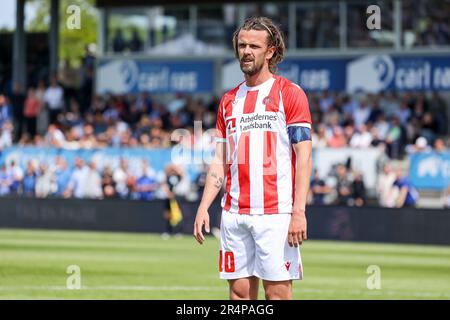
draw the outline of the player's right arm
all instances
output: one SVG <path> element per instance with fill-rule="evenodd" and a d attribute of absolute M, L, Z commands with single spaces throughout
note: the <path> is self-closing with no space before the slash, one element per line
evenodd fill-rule
<path fill-rule="evenodd" d="M 193 233 L 196 240 L 201 244 L 205 241 L 205 238 L 202 231 L 203 226 L 205 226 L 205 231 L 209 233 L 210 231 L 209 216 L 208 210 L 214 200 L 222 187 L 227 168 L 226 159 L 226 143 L 222 141 L 218 141 L 216 144 L 215 154 L 207 173 L 206 181 L 202 199 L 199 206 L 194 224 L 194 231 Z"/>

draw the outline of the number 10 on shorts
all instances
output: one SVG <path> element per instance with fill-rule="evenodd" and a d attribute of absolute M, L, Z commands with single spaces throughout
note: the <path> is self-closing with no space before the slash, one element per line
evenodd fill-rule
<path fill-rule="evenodd" d="M 227 273 L 231 273 L 235 271 L 235 265 L 234 256 L 233 252 L 229 251 L 225 251 L 224 255 L 222 250 L 220 250 L 219 253 L 219 271 L 221 272 L 225 271 Z"/>

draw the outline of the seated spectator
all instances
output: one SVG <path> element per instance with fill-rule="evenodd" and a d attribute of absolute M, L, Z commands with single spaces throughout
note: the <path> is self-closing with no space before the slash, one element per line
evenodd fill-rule
<path fill-rule="evenodd" d="M 371 107 L 368 102 L 367 99 L 362 99 L 359 106 L 354 110 L 353 115 L 354 122 L 356 127 L 360 127 L 361 125 L 366 123 L 371 113 Z"/>
<path fill-rule="evenodd" d="M 361 174 L 358 170 L 353 172 L 352 196 L 354 203 L 355 206 L 359 207 L 364 206 L 367 202 L 366 190 L 364 182 Z"/>
<path fill-rule="evenodd" d="M 434 151 L 438 152 L 439 153 L 443 153 L 447 151 L 444 140 L 440 138 L 439 138 L 435 140 L 434 145 Z"/>
<path fill-rule="evenodd" d="M 115 183 L 116 187 L 116 191 L 119 197 L 124 199 L 129 197 L 131 193 L 129 186 L 129 178 L 131 177 L 131 173 L 130 173 L 127 160 L 121 157 L 119 167 L 116 168 L 113 173 L 113 179 Z"/>
<path fill-rule="evenodd" d="M 122 31 L 121 29 L 117 29 L 114 37 L 112 46 L 115 53 L 119 53 L 125 50 L 126 46 L 126 43 L 123 37 Z"/>
<path fill-rule="evenodd" d="M 398 118 L 393 118 L 391 126 L 386 138 L 387 150 L 389 156 L 394 159 L 399 159 L 401 153 L 402 133 L 403 135 L 401 126 L 400 121 Z"/>
<path fill-rule="evenodd" d="M 90 160 L 88 168 L 86 174 L 84 190 L 84 198 L 95 199 L 101 199 L 103 196 L 101 181 L 101 177 L 98 171 L 97 170 L 97 166 L 95 160 Z"/>
<path fill-rule="evenodd" d="M 111 168 L 108 166 L 106 166 L 103 171 L 102 178 L 102 183 L 103 197 L 106 198 L 116 198 L 117 194 L 115 188 L 115 183 L 113 178 L 113 174 Z"/>
<path fill-rule="evenodd" d="M 43 98 L 45 104 L 48 109 L 49 113 L 49 124 L 56 123 L 60 114 L 64 111 L 64 95 L 63 88 L 59 84 L 56 75 L 51 76 L 51 82 L 50 86 L 46 90 Z"/>
<path fill-rule="evenodd" d="M 139 34 L 137 30 L 133 30 L 132 37 L 129 43 L 129 47 L 130 51 L 134 52 L 138 52 L 142 51 L 143 47 L 143 43 L 139 36 Z"/>
<path fill-rule="evenodd" d="M 80 158 L 75 158 L 75 168 L 71 175 L 67 188 L 64 193 L 65 198 L 73 197 L 78 198 L 84 198 L 85 196 L 87 181 L 89 169 L 85 164 L 84 160 Z"/>
<path fill-rule="evenodd" d="M 63 148 L 65 144 L 66 140 L 64 135 L 60 129 L 58 128 L 56 124 L 50 124 L 48 128 L 48 131 L 45 137 L 45 142 L 46 140 L 47 145 L 58 148 Z"/>
<path fill-rule="evenodd" d="M 428 146 L 428 142 L 426 138 L 422 137 L 418 137 L 414 145 L 410 145 L 406 146 L 406 152 L 411 154 L 414 153 L 420 153 L 429 152 L 432 150 L 430 146 Z"/>
<path fill-rule="evenodd" d="M 40 110 L 39 110 L 41 103 L 37 97 L 35 89 L 31 86 L 28 90 L 27 97 L 25 101 L 24 114 L 26 125 L 26 130 L 28 134 L 32 137 L 36 136 L 37 130 L 37 117 Z"/>
<path fill-rule="evenodd" d="M 349 205 L 351 201 L 350 202 L 352 195 L 352 181 L 350 180 L 346 166 L 342 164 L 339 164 L 336 169 L 337 179 L 336 187 L 337 195 L 336 204 L 341 205 Z"/>
<path fill-rule="evenodd" d="M 417 203 L 419 198 L 419 194 L 410 181 L 406 176 L 404 176 L 401 169 L 396 169 L 396 179 L 393 184 L 398 188 L 399 192 L 396 202 L 395 206 L 398 208 L 409 207 L 414 207 Z"/>
<path fill-rule="evenodd" d="M 370 132 L 368 132 L 366 124 L 362 124 L 359 128 L 357 132 L 353 135 L 350 141 L 350 147 L 357 148 L 367 148 L 371 146 L 372 138 L 372 136 Z"/>
<path fill-rule="evenodd" d="M 1 196 L 10 194 L 10 187 L 13 181 L 13 179 L 9 172 L 8 172 L 5 164 L 2 164 L 0 168 L 0 194 Z"/>
<path fill-rule="evenodd" d="M 156 179 L 156 175 L 153 169 L 149 167 L 148 162 L 144 160 L 142 164 L 142 174 L 136 181 L 136 192 L 139 200 L 144 200 L 149 201 L 154 199 L 154 192 L 158 186 Z"/>
<path fill-rule="evenodd" d="M 13 143 L 13 127 L 12 122 L 8 121 L 6 121 L 0 129 L 0 151 L 7 147 L 11 146 Z"/>
<path fill-rule="evenodd" d="M 13 159 L 7 169 L 9 175 L 12 179 L 12 182 L 10 186 L 10 193 L 13 194 L 18 194 L 20 190 L 22 183 L 24 173 L 22 169 Z"/>
<path fill-rule="evenodd" d="M 386 163 L 383 168 L 383 172 L 378 176 L 378 179 L 376 189 L 380 206 L 387 207 L 391 208 L 395 206 L 395 200 L 398 196 L 398 191 L 396 192 L 397 189 L 393 186 L 396 179 L 396 175 L 392 168 L 391 163 Z"/>
<path fill-rule="evenodd" d="M 42 162 L 39 167 L 39 173 L 36 181 L 36 185 L 35 189 L 36 197 L 41 198 L 46 198 L 57 191 L 56 179 L 52 171 L 53 170 L 49 170 L 48 165 Z"/>
<path fill-rule="evenodd" d="M 312 201 L 312 204 L 323 205 L 325 204 L 325 196 L 331 191 L 330 187 L 326 185 L 325 181 L 319 178 L 318 172 L 316 168 L 314 171 L 313 178 L 310 184 L 310 189 Z"/>
<path fill-rule="evenodd" d="M 71 170 L 68 166 L 67 162 L 65 158 L 61 156 L 57 156 L 55 159 L 55 167 L 54 171 L 56 176 L 56 180 L 57 188 L 55 195 L 59 196 L 60 197 L 64 196 L 64 193 L 67 188 L 68 185 L 72 174 Z"/>
<path fill-rule="evenodd" d="M 11 108 L 7 102 L 5 95 L 1 94 L 0 95 L 0 129 L 4 127 L 5 122 L 12 120 L 11 115 Z"/>
<path fill-rule="evenodd" d="M 37 174 L 33 164 L 31 160 L 27 162 L 27 167 L 23 180 L 23 193 L 25 196 L 34 197 L 35 195 L 35 188 L 37 180 Z"/>
<path fill-rule="evenodd" d="M 342 148 L 347 146 L 347 141 L 345 137 L 344 132 L 342 128 L 338 126 L 335 126 L 333 129 L 333 133 L 331 137 L 329 138 L 328 142 L 328 146 L 332 148 Z"/>

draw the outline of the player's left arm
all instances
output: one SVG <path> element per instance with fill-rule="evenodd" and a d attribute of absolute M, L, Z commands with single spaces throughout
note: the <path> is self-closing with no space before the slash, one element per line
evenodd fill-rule
<path fill-rule="evenodd" d="M 310 179 L 312 171 L 312 144 L 310 139 L 308 140 L 303 140 L 292 144 L 296 155 L 296 163 L 295 188 L 291 221 L 288 237 L 288 241 L 290 245 L 298 246 L 305 240 L 307 239 L 307 230 L 306 207 L 307 198 L 310 186 Z M 307 128 L 299 129 L 298 130 L 310 131 Z"/>
<path fill-rule="evenodd" d="M 292 213 L 288 234 L 288 241 L 290 246 L 297 246 L 307 239 L 306 203 L 310 185 L 310 179 L 312 171 L 312 152 L 311 129 L 312 121 L 307 97 L 302 89 L 295 84 L 289 83 L 282 91 L 282 97 L 285 108 L 287 128 L 290 142 L 294 150 L 296 157 L 296 167 L 295 174 L 294 195 Z"/>

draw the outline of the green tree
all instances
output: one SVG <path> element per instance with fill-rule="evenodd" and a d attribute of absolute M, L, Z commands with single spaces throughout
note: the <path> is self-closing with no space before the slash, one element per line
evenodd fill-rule
<path fill-rule="evenodd" d="M 61 62 L 65 59 L 69 59 L 73 65 L 78 66 L 80 63 L 80 59 L 84 54 L 86 45 L 97 42 L 97 23 L 98 13 L 95 7 L 95 0 L 61 0 L 59 10 L 59 58 Z M 50 0 L 28 0 L 27 4 L 31 6 L 35 12 L 35 16 L 27 23 L 26 28 L 28 32 L 48 32 L 50 23 Z M 77 5 L 80 9 L 80 29 L 69 29 L 67 25 L 67 19 L 72 15 L 66 11 L 70 5 Z"/>

